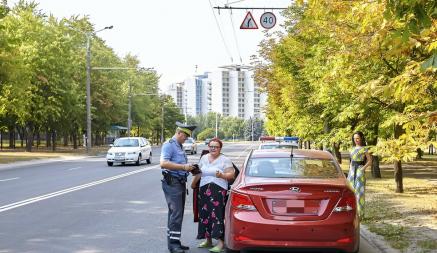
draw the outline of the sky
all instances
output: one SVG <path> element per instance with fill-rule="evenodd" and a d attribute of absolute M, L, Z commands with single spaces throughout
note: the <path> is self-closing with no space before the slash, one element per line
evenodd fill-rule
<path fill-rule="evenodd" d="M 219 11 L 210 7 L 223 6 L 227 3 L 237 2 L 229 5 L 236 7 L 261 7 L 275 14 L 277 21 L 276 26 L 268 32 L 280 31 L 280 26 L 284 21 L 279 10 L 268 10 L 274 7 L 288 7 L 292 0 L 146 0 L 76 0 L 72 1 L 62 0 L 35 0 L 43 12 L 53 14 L 56 18 L 69 17 L 73 15 L 88 15 L 96 30 L 112 25 L 113 29 L 99 32 L 98 36 L 122 58 L 129 53 L 138 57 L 142 67 L 149 68 L 153 67 L 161 76 L 159 87 L 165 92 L 165 87 L 172 83 L 181 82 L 189 76 L 213 70 L 220 66 L 232 64 L 249 64 L 251 55 L 257 54 L 258 45 L 263 38 L 265 29 L 260 26 L 259 19 L 265 10 L 250 10 L 260 29 L 254 30 L 241 30 L 240 26 L 246 15 L 247 10 L 223 10 Z M 8 0 L 9 6 L 13 6 L 19 0 Z M 223 40 L 220 34 L 222 30 Z"/>

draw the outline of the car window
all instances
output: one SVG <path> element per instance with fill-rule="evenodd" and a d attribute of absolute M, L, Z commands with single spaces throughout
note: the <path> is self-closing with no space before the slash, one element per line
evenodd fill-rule
<path fill-rule="evenodd" d="M 114 142 L 114 146 L 117 147 L 135 147 L 139 146 L 139 140 L 137 139 L 118 139 Z"/>
<path fill-rule="evenodd" d="M 297 146 L 290 143 L 274 143 L 270 144 L 261 144 L 260 149 L 291 149 L 292 147 L 296 148 Z"/>
<path fill-rule="evenodd" d="M 262 145 L 261 144 L 260 149 L 273 149 L 277 148 L 278 145 L 276 144 L 268 144 L 264 145 Z"/>
<path fill-rule="evenodd" d="M 333 160 L 312 159 L 306 158 L 293 158 L 291 163 L 290 158 L 255 158 L 249 160 L 247 164 L 246 174 L 249 176 L 259 177 L 282 178 L 334 178 L 338 177 L 340 173 Z"/>

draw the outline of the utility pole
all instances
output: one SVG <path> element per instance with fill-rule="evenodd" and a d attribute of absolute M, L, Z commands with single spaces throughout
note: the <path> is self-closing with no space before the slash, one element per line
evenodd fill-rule
<path fill-rule="evenodd" d="M 218 135 L 218 114 L 216 111 L 216 115 L 215 130 L 215 136 L 217 139 Z"/>
<path fill-rule="evenodd" d="M 253 143 L 254 137 L 254 128 L 253 119 L 251 116 L 250 120 L 251 118 L 251 140 Z"/>
<path fill-rule="evenodd" d="M 91 97 L 90 99 L 91 93 L 90 89 L 91 83 L 91 44 L 90 46 L 91 40 L 91 35 L 88 31 L 86 34 L 87 43 L 86 41 L 86 124 L 87 128 L 86 143 L 86 151 L 89 155 L 92 146 L 91 141 L 92 136 L 91 131 Z"/>
<path fill-rule="evenodd" d="M 161 145 L 164 141 L 164 103 L 162 106 L 162 114 L 161 129 Z"/>
<path fill-rule="evenodd" d="M 91 62 L 91 37 L 93 34 L 92 32 L 85 32 L 77 30 L 73 28 L 73 30 L 80 32 L 86 36 L 86 123 L 87 129 L 86 146 L 86 150 L 88 154 L 91 150 L 92 144 L 91 116 Z M 108 26 L 101 29 L 99 30 L 94 32 L 94 34 L 104 30 L 113 28 L 113 26 Z"/>
<path fill-rule="evenodd" d="M 128 128 L 127 133 L 129 138 L 130 137 L 131 125 L 132 120 L 131 119 L 131 106 L 132 92 L 131 94 L 132 86 L 130 81 L 129 84 L 129 88 L 128 105 L 128 120 L 127 124 Z"/>

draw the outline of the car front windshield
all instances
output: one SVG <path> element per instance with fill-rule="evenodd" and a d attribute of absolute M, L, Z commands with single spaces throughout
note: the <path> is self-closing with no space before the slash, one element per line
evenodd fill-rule
<path fill-rule="evenodd" d="M 253 158 L 248 161 L 246 172 L 248 176 L 258 177 L 279 178 L 335 178 L 339 176 L 340 172 L 333 160 L 303 158 L 293 158 L 291 163 L 290 158 Z"/>
<path fill-rule="evenodd" d="M 193 143 L 193 140 L 192 139 L 188 139 L 184 142 L 188 144 L 190 143 Z"/>
<path fill-rule="evenodd" d="M 135 147 L 139 146 L 139 144 L 138 139 L 118 139 L 114 142 L 114 146 L 117 147 Z"/>

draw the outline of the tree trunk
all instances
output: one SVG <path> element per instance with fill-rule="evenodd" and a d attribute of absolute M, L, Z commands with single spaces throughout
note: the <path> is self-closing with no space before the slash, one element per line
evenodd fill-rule
<path fill-rule="evenodd" d="M 342 159 L 340 151 L 340 145 L 339 143 L 335 143 L 334 141 L 333 146 L 333 152 L 335 156 L 336 157 L 339 164 L 343 163 L 342 162 Z"/>
<path fill-rule="evenodd" d="M 73 139 L 73 147 L 75 150 L 78 149 L 78 145 L 77 138 L 78 140 L 77 135 L 78 137 L 77 133 L 77 130 L 74 130 L 72 135 Z"/>
<path fill-rule="evenodd" d="M 3 148 L 3 131 L 0 131 L 0 150 L 4 149 Z"/>
<path fill-rule="evenodd" d="M 51 145 L 51 138 L 49 129 L 47 127 L 46 132 L 46 139 L 45 137 L 46 141 L 46 148 L 49 148 Z"/>
<path fill-rule="evenodd" d="M 396 192 L 399 193 L 403 193 L 403 180 L 402 165 L 401 161 L 395 161 L 394 164 L 394 174 L 396 185 Z M 398 139 L 405 131 L 402 127 L 402 125 L 395 125 L 394 128 L 394 135 L 395 139 Z"/>
<path fill-rule="evenodd" d="M 52 142 L 52 151 L 56 151 L 56 130 L 52 130 L 51 132 Z"/>
<path fill-rule="evenodd" d="M 20 137 L 20 140 L 21 148 L 25 147 L 24 146 L 24 133 L 25 131 L 23 127 L 19 127 L 18 133 Z"/>
<path fill-rule="evenodd" d="M 63 146 L 66 147 L 68 146 L 68 137 L 69 139 L 68 133 L 64 133 L 63 140 Z"/>
<path fill-rule="evenodd" d="M 37 139 L 37 148 L 38 150 L 41 140 L 40 132 L 38 131 L 36 135 Z"/>
<path fill-rule="evenodd" d="M 371 173 L 373 178 L 382 178 L 379 165 L 379 157 L 377 156 L 373 156 L 372 154 L 372 162 Z"/>
<path fill-rule="evenodd" d="M 27 135 L 26 142 L 26 151 L 28 152 L 32 152 L 33 139 L 34 135 L 34 127 L 32 123 L 28 123 L 25 129 L 26 129 L 26 137 Z"/>
<path fill-rule="evenodd" d="M 395 161 L 394 164 L 394 174 L 396 185 L 396 193 L 403 193 L 403 183 L 402 166 L 401 161 Z"/>
<path fill-rule="evenodd" d="M 15 150 L 15 134 L 14 127 L 13 129 L 12 127 L 8 129 L 9 133 L 9 148 L 14 148 Z"/>

